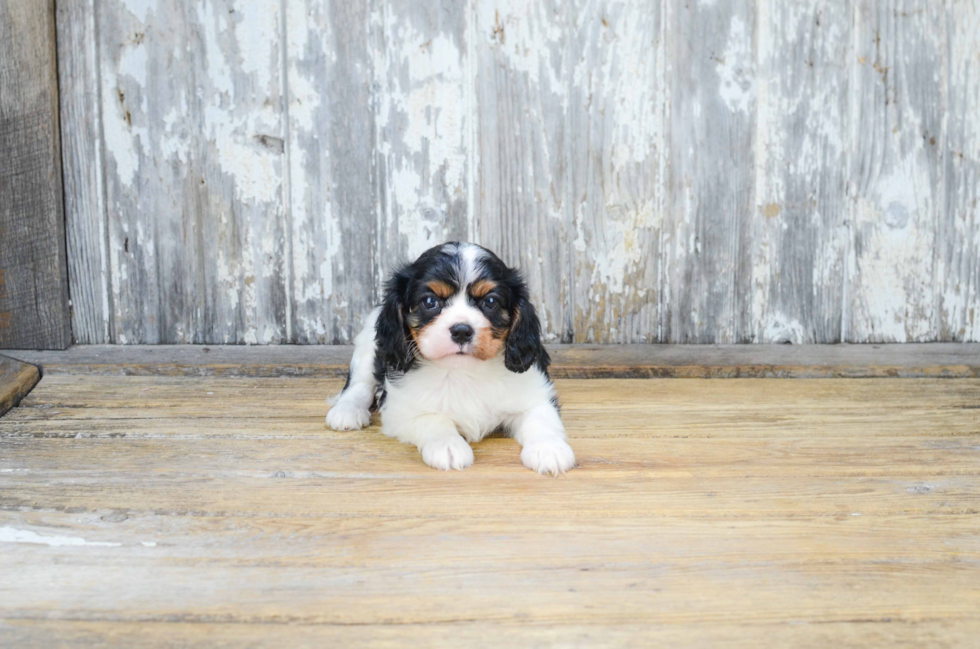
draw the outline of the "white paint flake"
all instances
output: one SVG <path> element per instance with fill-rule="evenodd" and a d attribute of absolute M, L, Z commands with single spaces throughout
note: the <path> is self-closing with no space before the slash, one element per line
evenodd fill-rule
<path fill-rule="evenodd" d="M 23 530 L 7 526 L 0 527 L 0 543 L 18 543 L 47 545 L 51 547 L 74 546 L 90 546 L 119 547 L 122 543 L 110 542 L 87 541 L 79 537 L 57 536 L 43 536 L 29 530 Z"/>
<path fill-rule="evenodd" d="M 716 59 L 716 70 L 720 80 L 719 95 L 730 111 L 749 114 L 753 108 L 755 97 L 755 72 L 752 47 L 752 39 L 745 23 L 739 16 L 732 16 L 726 47 L 720 57 Z"/>

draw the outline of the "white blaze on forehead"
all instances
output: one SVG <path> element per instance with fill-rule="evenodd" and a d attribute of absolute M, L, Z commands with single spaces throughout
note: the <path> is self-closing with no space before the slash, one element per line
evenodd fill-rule
<path fill-rule="evenodd" d="M 471 244 L 461 244 L 459 252 L 461 261 L 460 278 L 461 287 L 465 289 L 477 279 L 480 268 L 480 261 L 484 256 L 484 250 L 478 246 Z"/>

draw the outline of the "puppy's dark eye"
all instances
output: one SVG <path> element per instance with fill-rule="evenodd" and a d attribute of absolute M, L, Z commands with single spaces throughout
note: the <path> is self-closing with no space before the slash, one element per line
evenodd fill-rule
<path fill-rule="evenodd" d="M 489 310 L 493 310 L 497 308 L 499 304 L 497 298 L 491 296 L 484 299 L 483 303 L 483 307 Z"/>
<path fill-rule="evenodd" d="M 422 301 L 422 305 L 424 309 L 430 311 L 436 309 L 439 305 L 439 301 L 435 298 L 431 296 L 426 296 Z"/>

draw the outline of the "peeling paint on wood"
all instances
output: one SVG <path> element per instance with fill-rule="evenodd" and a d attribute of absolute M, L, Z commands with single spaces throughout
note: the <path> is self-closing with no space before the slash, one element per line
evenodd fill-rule
<path fill-rule="evenodd" d="M 853 8 L 854 48 L 851 101 L 852 122 L 850 176 L 852 200 L 847 292 L 850 310 L 843 335 L 847 341 L 895 342 L 927 341 L 937 337 L 939 320 L 935 305 L 937 228 L 943 193 L 942 135 L 947 96 L 946 24 L 941 11 L 925 0 L 912 3 L 858 0 Z"/>
<path fill-rule="evenodd" d="M 283 154 L 262 144 L 262 137 L 280 138 L 284 135 L 278 1 L 177 4 L 98 0 L 102 122 L 104 135 L 109 260 L 114 318 L 113 343 L 208 342 L 274 343 L 287 341 L 283 180 Z"/>
<path fill-rule="evenodd" d="M 474 206 L 479 243 L 495 251 L 509 264 L 519 265 L 525 272 L 542 323 L 552 340 L 572 341 L 575 335 L 572 306 L 575 283 L 571 250 L 573 232 L 568 160 L 571 154 L 567 120 L 569 65 L 567 46 L 570 8 L 549 0 L 528 3 L 521 0 L 475 1 L 477 41 L 476 98 L 478 117 L 477 153 L 479 162 L 478 195 Z"/>
<path fill-rule="evenodd" d="M 727 0 L 714 2 L 668 3 L 667 40 L 669 99 L 669 150 L 664 231 L 665 271 L 663 338 L 682 343 L 721 343 L 748 342 L 751 321 L 744 297 L 749 294 L 747 269 L 751 259 L 749 228 L 755 215 L 754 182 L 754 147 L 757 71 L 752 44 L 756 41 L 756 17 L 751 4 Z"/>
<path fill-rule="evenodd" d="M 652 342 L 659 339 L 662 261 L 660 249 L 664 208 L 663 166 L 665 149 L 665 44 L 661 4 L 651 1 L 627 3 L 583 1 L 572 9 L 568 42 L 570 65 L 570 91 L 568 101 L 568 125 L 571 208 L 573 338 L 575 342 Z"/>
<path fill-rule="evenodd" d="M 939 336 L 945 340 L 980 340 L 980 7 L 974 2 L 948 2 L 946 20 L 949 31 L 949 52 L 947 112 L 945 142 L 941 143 L 946 184 L 945 202 L 940 211 L 938 259 L 940 279 L 936 297 L 940 321 Z"/>
<path fill-rule="evenodd" d="M 317 0 L 290 0 L 284 3 L 288 86 L 288 148 L 290 185 L 292 296 L 293 309 L 291 343 L 344 343 L 352 340 L 362 320 L 378 300 L 377 231 L 380 209 L 378 202 L 377 136 L 373 108 L 378 93 L 375 82 L 378 34 L 372 18 L 377 9 L 372 3 Z"/>
<path fill-rule="evenodd" d="M 754 210 L 751 216 L 750 255 L 745 269 L 748 293 L 739 304 L 750 313 L 749 329 L 741 333 L 745 341 L 799 344 L 841 340 L 842 298 L 848 215 L 846 160 L 848 130 L 848 62 L 845 54 L 851 40 L 851 14 L 848 2 L 760 0 L 758 16 L 758 64 L 754 188 Z"/>
<path fill-rule="evenodd" d="M 59 7 L 66 199 L 75 338 L 88 343 L 350 343 L 392 266 L 445 239 L 474 239 L 525 270 L 550 342 L 779 342 L 980 341 L 980 19 L 975 3 L 874 0 L 779 2 L 612 0 L 443 0 L 426 4 L 308 0 L 165 2 L 161 0 L 65 0 Z"/>

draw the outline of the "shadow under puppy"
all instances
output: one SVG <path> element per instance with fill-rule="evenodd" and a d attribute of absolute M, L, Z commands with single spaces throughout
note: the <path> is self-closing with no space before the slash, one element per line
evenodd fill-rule
<path fill-rule="evenodd" d="M 357 338 L 345 388 L 333 398 L 325 421 L 334 430 L 360 429 L 370 423 L 370 408 L 380 410 L 384 434 L 417 446 L 426 465 L 440 470 L 463 469 L 474 462 L 471 446 L 499 428 L 522 444 L 521 460 L 529 470 L 556 475 L 575 467 L 575 458 L 560 418 L 555 390 L 548 374 L 549 356 L 542 344 L 539 321 L 519 271 L 507 267 L 495 254 L 475 244 L 451 242 L 429 249 L 413 263 L 397 270 L 387 283 L 382 306 L 373 311 Z"/>

